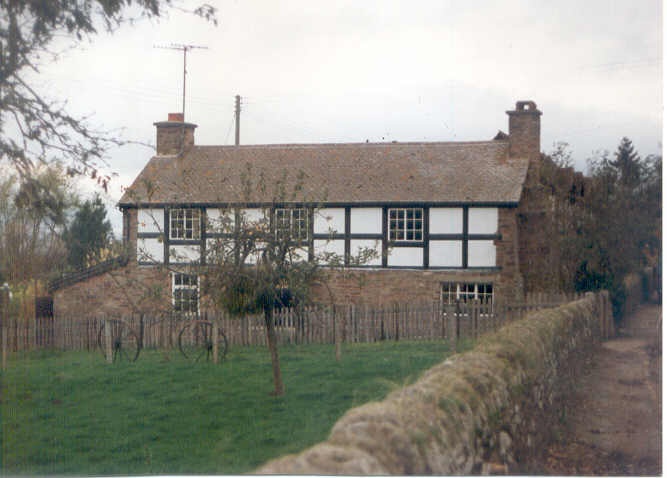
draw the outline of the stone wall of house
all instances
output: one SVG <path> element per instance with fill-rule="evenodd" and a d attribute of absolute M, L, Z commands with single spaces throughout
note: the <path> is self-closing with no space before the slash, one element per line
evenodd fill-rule
<path fill-rule="evenodd" d="M 76 317 L 85 318 L 120 317 L 134 314 L 147 313 L 155 315 L 171 311 L 171 279 L 168 271 L 161 267 L 140 267 L 130 264 L 125 267 L 114 270 L 58 290 L 54 291 L 54 317 Z"/>
<path fill-rule="evenodd" d="M 516 302 L 522 300 L 520 275 L 504 275 L 501 271 L 435 270 L 378 269 L 374 270 L 355 269 L 357 270 L 339 271 L 324 274 L 323 285 L 314 286 L 314 298 L 316 302 L 329 303 L 349 303 L 373 305 L 384 305 L 396 303 L 429 303 L 439 301 L 443 283 L 451 282 L 458 283 L 493 283 L 495 300 L 505 302 Z"/>
<path fill-rule="evenodd" d="M 392 392 L 384 401 L 370 403 L 350 410 L 334 425 L 328 440 L 300 453 L 273 460 L 255 471 L 260 474 L 359 475 L 436 475 L 487 474 L 491 472 L 525 472 L 527 465 L 540 456 L 556 421 L 564 409 L 565 398 L 571 393 L 575 376 L 581 370 L 594 342 L 598 340 L 610 308 L 606 294 L 589 296 L 556 309 L 543 310 L 504 327 L 499 331 L 482 339 L 472 351 L 455 355 L 427 371 L 414 384 Z"/>
<path fill-rule="evenodd" d="M 573 271 L 567 269 L 572 265 L 564 264 L 561 255 L 563 248 L 568 246 L 561 243 L 563 231 L 573 227 L 571 223 L 576 208 L 582 207 L 588 181 L 581 173 L 575 172 L 573 168 L 560 168 L 547 157 L 541 156 L 531 161 L 518 210 L 519 244 L 520 269 L 525 282 L 526 292 L 547 292 L 561 289 L 572 280 Z"/>
<path fill-rule="evenodd" d="M 313 301 L 321 303 L 383 305 L 398 303 L 430 303 L 439 301 L 443 282 L 493 283 L 496 302 L 516 302 L 521 300 L 521 280 L 519 275 L 507 276 L 500 271 L 488 272 L 386 269 L 358 270 L 336 271 L 325 275 L 324 285 L 314 286 Z M 143 313 L 154 315 L 169 313 L 171 309 L 171 283 L 170 270 L 163 266 L 128 266 L 124 267 L 54 291 L 54 317 L 117 317 Z M 202 297 L 202 308 L 206 308 L 207 298 Z"/>

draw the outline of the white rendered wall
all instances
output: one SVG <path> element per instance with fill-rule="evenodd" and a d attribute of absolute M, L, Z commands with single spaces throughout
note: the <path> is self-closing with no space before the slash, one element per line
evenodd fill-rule
<path fill-rule="evenodd" d="M 187 263 L 198 262 L 200 259 L 200 245 L 171 245 L 170 248 L 170 262 L 179 263 Z"/>
<path fill-rule="evenodd" d="M 266 220 L 265 212 L 263 209 L 257 208 L 250 208 L 246 209 L 241 209 L 241 216 L 244 217 L 246 224 L 250 224 L 260 222 Z"/>
<path fill-rule="evenodd" d="M 492 240 L 470 240 L 468 243 L 468 267 L 496 267 L 496 248 Z"/>
<path fill-rule="evenodd" d="M 235 216 L 233 211 L 227 210 L 223 210 L 216 208 L 206 208 L 207 226 L 207 232 L 230 232 L 233 230 L 235 222 Z"/>
<path fill-rule="evenodd" d="M 313 241 L 314 245 L 314 251 L 315 257 L 318 262 L 324 262 L 325 255 L 334 254 L 338 257 L 334 258 L 340 262 L 344 261 L 345 244 L 345 240 L 321 240 L 317 239 Z"/>
<path fill-rule="evenodd" d="M 220 254 L 224 257 L 228 257 L 233 251 L 234 246 L 234 242 L 232 239 L 222 238 L 206 238 L 206 256 L 208 260 L 212 260 L 216 259 L 216 255 Z"/>
<path fill-rule="evenodd" d="M 469 210 L 469 217 L 468 232 L 471 234 L 496 234 L 498 229 L 498 208 L 475 208 L 471 207 Z"/>
<path fill-rule="evenodd" d="M 309 258 L 309 254 L 308 249 L 306 246 L 302 247 L 296 248 L 291 251 L 291 260 L 293 263 L 296 262 L 307 262 Z"/>
<path fill-rule="evenodd" d="M 382 234 L 382 208 L 351 208 L 351 234 L 360 234 L 364 233 L 369 234 Z"/>
<path fill-rule="evenodd" d="M 252 264 L 257 264 L 258 261 L 260 257 L 263 252 L 263 250 L 266 246 L 266 243 L 259 243 L 259 241 L 256 245 L 256 250 L 246 258 L 245 264 L 254 265 Z"/>
<path fill-rule="evenodd" d="M 137 228 L 138 233 L 164 233 L 164 209 L 138 209 L 137 219 L 138 223 Z"/>
<path fill-rule="evenodd" d="M 156 238 L 138 238 L 137 243 L 137 260 L 140 262 L 147 262 L 162 263 L 164 260 L 164 244 Z"/>
<path fill-rule="evenodd" d="M 345 208 L 325 208 L 314 211 L 314 234 L 330 234 L 334 233 L 343 234 L 345 231 Z"/>
<path fill-rule="evenodd" d="M 382 266 L 382 243 L 380 240 L 368 239 L 352 239 L 350 242 L 350 248 L 351 262 L 355 261 L 358 258 L 360 251 L 369 250 L 374 250 L 376 255 L 372 258 L 358 265 L 365 266 Z"/>
<path fill-rule="evenodd" d="M 429 228 L 431 234 L 463 234 L 463 208 L 431 208 L 429 214 Z"/>
<path fill-rule="evenodd" d="M 462 267 L 462 241 L 432 241 L 429 242 L 429 267 Z"/>
<path fill-rule="evenodd" d="M 394 247 L 389 250 L 388 262 L 388 266 L 410 266 L 419 267 L 423 266 L 423 247 Z"/>

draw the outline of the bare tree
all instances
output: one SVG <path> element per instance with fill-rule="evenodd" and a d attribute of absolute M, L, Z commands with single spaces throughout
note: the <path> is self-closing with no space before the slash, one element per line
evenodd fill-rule
<path fill-rule="evenodd" d="M 68 112 L 65 102 L 47 98 L 26 80 L 29 72 L 39 72 L 40 63 L 46 60 L 56 60 L 60 52 L 54 49 L 54 40 L 65 38 L 73 46 L 97 33 L 101 29 L 113 31 L 123 24 L 139 18 L 160 18 L 169 9 L 178 8 L 172 0 L 44 0 L 36 1 L 9 0 L 0 2 L 0 161 L 8 161 L 18 172 L 21 177 L 29 177 L 36 165 L 60 161 L 66 165 L 68 174 L 89 175 L 105 188 L 110 178 L 101 173 L 105 153 L 110 146 L 122 144 L 120 140 L 107 132 L 97 130 L 90 126 L 88 118 L 75 117 Z M 209 5 L 203 5 L 190 12 L 216 23 L 215 9 Z"/>
<path fill-rule="evenodd" d="M 0 182 L 0 275 L 4 280 L 12 282 L 21 282 L 31 279 L 44 278 L 64 266 L 66 251 L 61 236 L 66 223 L 66 212 L 74 205 L 76 198 L 70 189 L 68 179 L 58 164 L 47 167 L 39 168 L 29 181 L 18 184 L 14 175 Z"/>
<path fill-rule="evenodd" d="M 206 294 L 210 296 L 218 307 L 236 316 L 259 312 L 263 313 L 272 366 L 275 396 L 284 394 L 274 316 L 274 312 L 280 308 L 302 306 L 312 301 L 312 287 L 326 283 L 326 275 L 322 272 L 344 268 L 344 259 L 335 253 L 311 251 L 309 245 L 310 218 L 317 213 L 317 202 L 302 199 L 302 175 L 295 184 L 289 185 L 284 176 L 273 183 L 272 203 L 252 209 L 238 205 L 233 209 L 226 210 L 211 228 L 219 233 L 208 250 L 206 261 Z M 266 180 L 261 171 L 255 177 L 250 170 L 243 179 L 248 199 L 255 189 L 266 190 Z M 363 249 L 349 262 L 360 266 L 375 256 L 376 251 Z"/>

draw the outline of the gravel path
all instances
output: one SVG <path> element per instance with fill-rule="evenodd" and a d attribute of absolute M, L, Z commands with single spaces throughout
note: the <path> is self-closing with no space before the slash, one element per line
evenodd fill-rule
<path fill-rule="evenodd" d="M 658 475 L 662 473 L 661 452 L 661 332 L 659 325 L 662 312 L 660 305 L 645 304 L 627 319 L 615 338 L 600 344 L 595 353 L 591 363 L 579 381 L 570 412 L 562 428 L 559 439 L 548 448 L 542 472 L 546 474 L 567 475 Z"/>

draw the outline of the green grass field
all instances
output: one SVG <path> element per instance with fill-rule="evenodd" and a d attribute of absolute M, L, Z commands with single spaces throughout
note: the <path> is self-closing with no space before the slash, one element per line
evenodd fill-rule
<path fill-rule="evenodd" d="M 450 353 L 445 342 L 386 342 L 372 344 L 344 345 L 342 361 L 335 362 L 333 346 L 283 346 L 280 351 L 286 394 L 283 398 L 270 396 L 273 387 L 269 354 L 265 348 L 232 348 L 223 364 L 190 364 L 176 351 L 143 351 L 136 363 L 106 364 L 100 354 L 78 352 L 35 354 L 9 360 L 8 370 L 1 375 L 2 470 L 4 474 L 202 474 L 246 473 L 269 459 L 301 450 L 326 438 L 333 424 L 348 409 L 366 402 L 380 399 L 393 389 L 414 381 L 422 371 L 442 360 Z"/>

